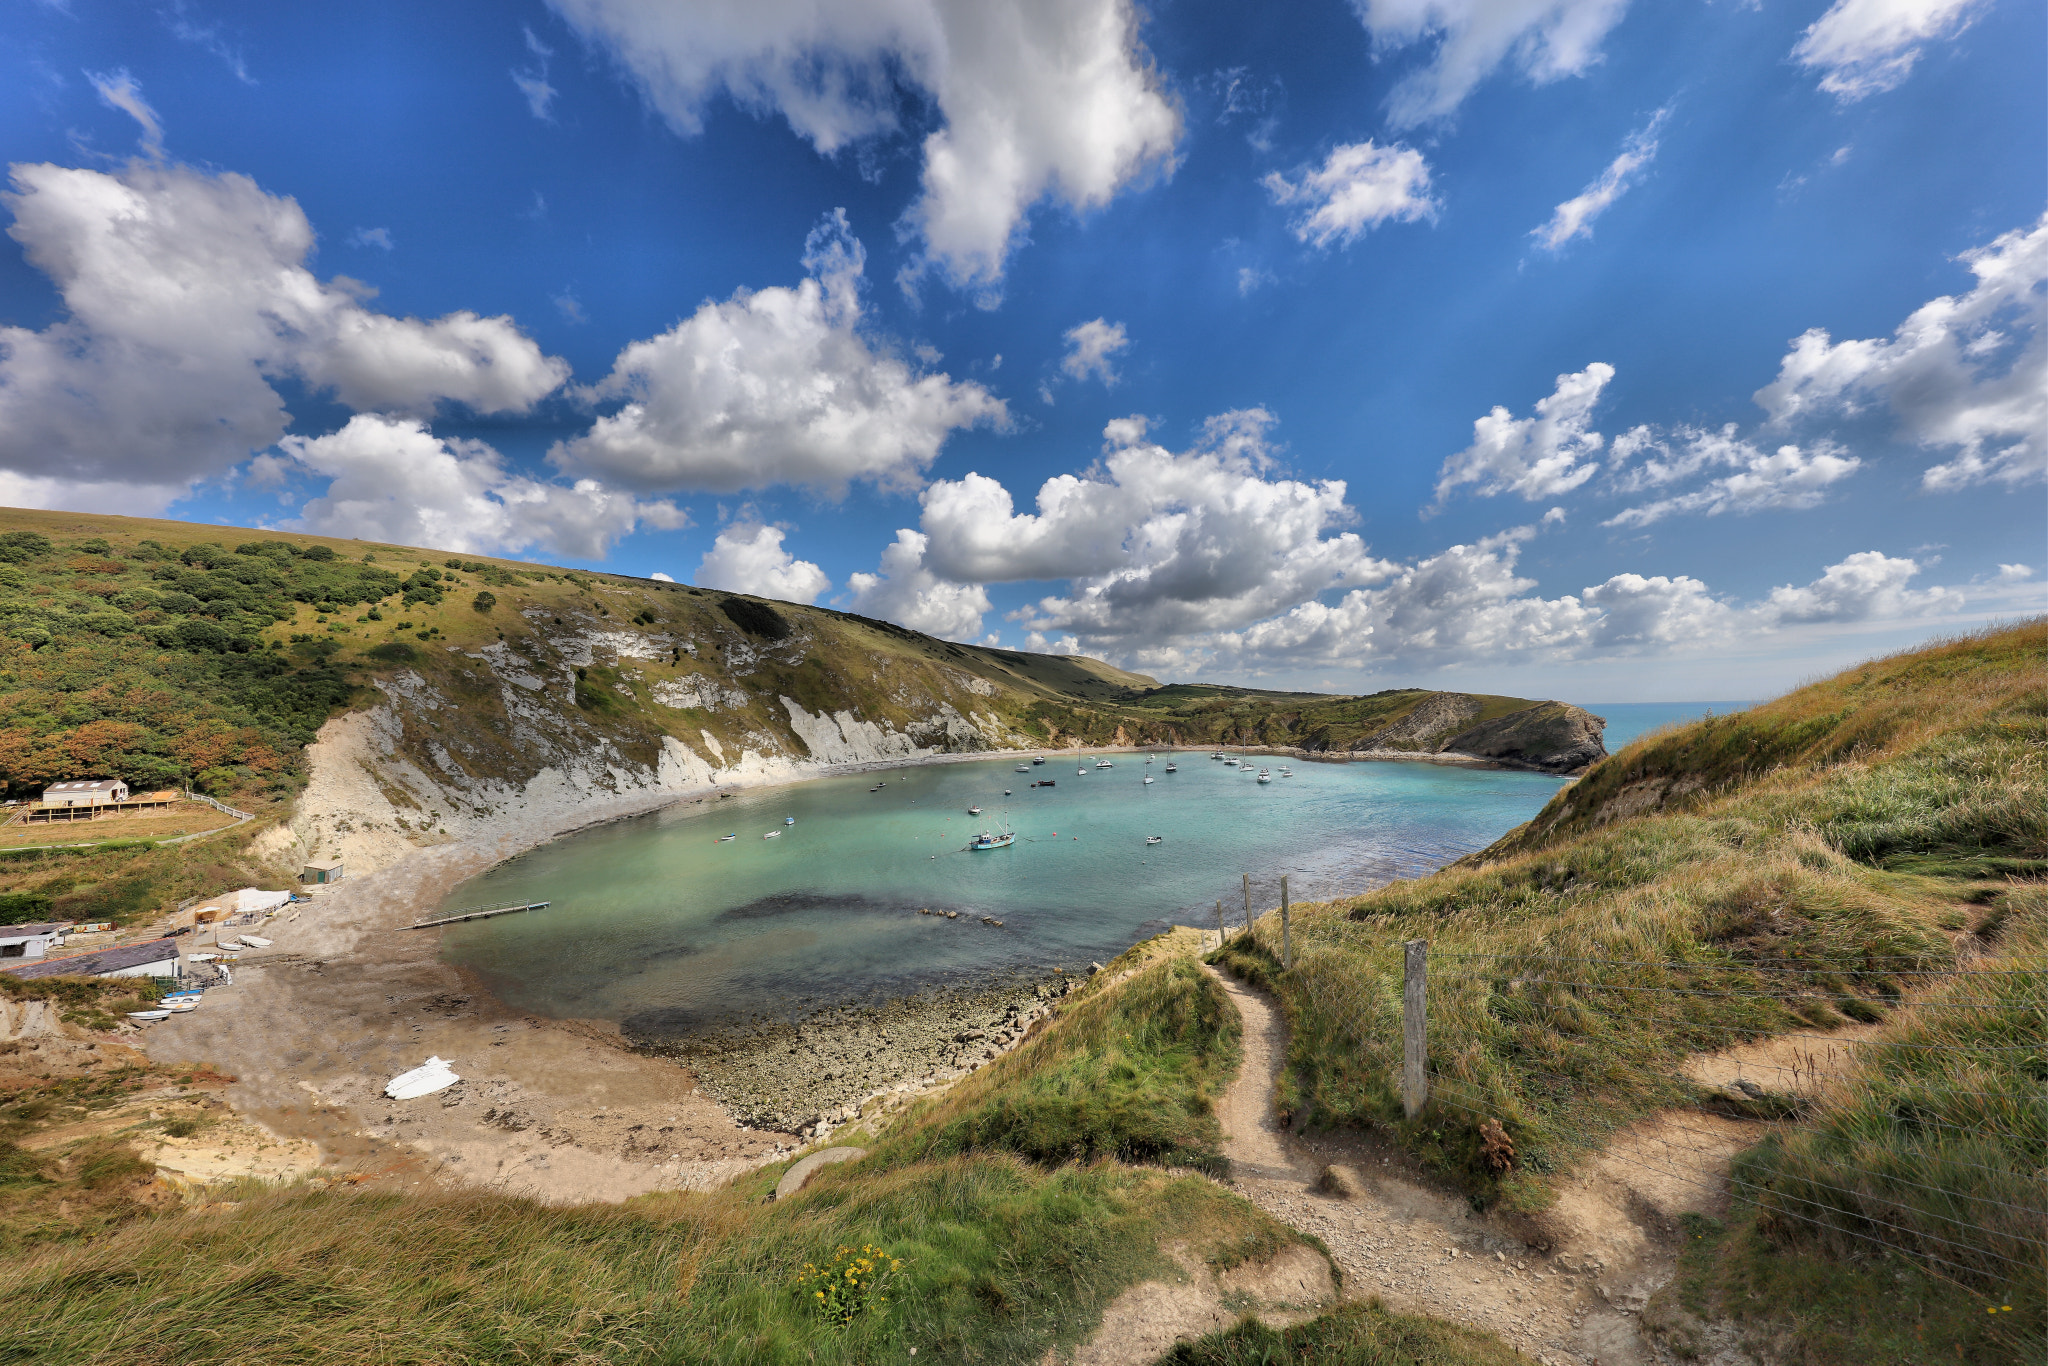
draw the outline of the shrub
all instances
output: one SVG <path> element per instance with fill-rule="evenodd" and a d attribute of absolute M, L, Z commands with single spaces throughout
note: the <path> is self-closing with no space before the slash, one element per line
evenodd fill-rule
<path fill-rule="evenodd" d="M 23 563 L 50 553 L 53 549 L 52 543 L 45 537 L 33 532 L 17 531 L 0 535 L 0 559 L 13 563 Z"/>
<path fill-rule="evenodd" d="M 479 613 L 487 614 L 495 608 L 497 601 L 495 595 L 485 589 L 477 593 L 472 602 L 473 609 Z"/>
<path fill-rule="evenodd" d="M 784 639 L 791 634 L 792 628 L 786 619 L 772 607 L 764 603 L 741 597 L 727 597 L 721 601 L 720 606 L 725 615 L 744 631 L 751 635 L 774 640 Z"/>
<path fill-rule="evenodd" d="M 333 561 L 336 557 L 335 553 L 331 547 L 320 545 L 315 545 L 306 548 L 302 553 L 303 558 L 318 562 Z"/>

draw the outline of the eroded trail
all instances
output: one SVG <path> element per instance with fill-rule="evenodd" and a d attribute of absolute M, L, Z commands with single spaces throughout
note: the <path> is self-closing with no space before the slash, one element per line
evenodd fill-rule
<path fill-rule="evenodd" d="M 1414 1174 L 1399 1151 L 1364 1137 L 1299 1140 L 1289 1136 L 1274 1118 L 1274 1083 L 1285 1058 L 1286 1024 L 1266 996 L 1209 967 L 1244 1019 L 1244 1062 L 1219 1111 L 1236 1189 L 1274 1216 L 1322 1239 L 1342 1268 L 1347 1297 L 1379 1297 L 1387 1306 L 1494 1331 L 1539 1362 L 1620 1366 L 1657 1361 L 1633 1317 L 1670 1272 L 1671 1225 L 1679 1211 L 1713 1205 L 1710 1192 L 1692 1184 L 1654 1191 L 1612 1163 L 1594 1162 L 1562 1195 L 1547 1219 L 1555 1245 L 1545 1254 Z M 1344 1169 L 1356 1193 L 1341 1199 L 1315 1188 L 1324 1167 Z M 1695 1174 L 1710 1188 L 1721 1176 L 1709 1165 Z"/>

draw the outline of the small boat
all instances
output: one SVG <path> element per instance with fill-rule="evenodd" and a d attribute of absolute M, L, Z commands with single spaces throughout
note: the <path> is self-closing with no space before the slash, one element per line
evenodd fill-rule
<path fill-rule="evenodd" d="M 1044 756 L 1034 755 L 1030 762 L 1034 765 L 1043 765 L 1046 761 Z"/>
<path fill-rule="evenodd" d="M 151 1022 L 168 1018 L 171 1011 L 167 1009 L 156 1009 L 154 1010 L 134 1011 L 126 1013 L 129 1019 L 141 1022 Z"/>
<path fill-rule="evenodd" d="M 1157 845 L 1163 843 L 1163 837 L 1156 835 L 1146 837 L 1145 843 L 1148 845 Z"/>
<path fill-rule="evenodd" d="M 1222 760 L 1226 766 L 1238 766 L 1238 760 L 1233 757 L 1227 757 Z"/>
<path fill-rule="evenodd" d="M 785 826 L 792 826 L 796 823 L 794 816 L 786 816 L 783 822 Z"/>
<path fill-rule="evenodd" d="M 1105 759 L 1098 759 L 1094 766 L 1096 769 L 1110 769 L 1114 767 L 1113 763 Z"/>
<path fill-rule="evenodd" d="M 967 810 L 967 814 L 978 815 L 982 813 L 982 808 L 977 805 L 971 805 Z"/>
<path fill-rule="evenodd" d="M 970 846 L 972 850 L 983 851 L 1010 847 L 1014 842 L 1014 834 L 1008 830 L 999 832 L 984 832 L 977 836 Z"/>
<path fill-rule="evenodd" d="M 1042 780 L 1033 784 L 1034 787 L 1043 787 L 1050 788 L 1056 786 L 1055 780 Z"/>
<path fill-rule="evenodd" d="M 242 943 L 246 946 L 252 946 L 260 949 L 271 947 L 273 941 L 267 938 L 245 934 L 241 936 Z"/>
<path fill-rule="evenodd" d="M 736 832 L 727 834 L 718 838 L 715 842 L 730 842 L 736 840 Z"/>
<path fill-rule="evenodd" d="M 1013 795 L 1012 790 L 1005 789 L 1002 795 L 1007 796 Z"/>
<path fill-rule="evenodd" d="M 1289 778 L 1295 776 L 1291 768 L 1283 766 L 1278 772 L 1278 776 L 1285 778 Z"/>
<path fill-rule="evenodd" d="M 773 830 L 762 835 L 763 840 L 779 838 L 782 832 L 781 830 Z"/>
<path fill-rule="evenodd" d="M 222 951 L 238 951 L 245 946 L 237 939 L 216 941 L 215 948 Z"/>
<path fill-rule="evenodd" d="M 1150 775 L 1146 775 L 1142 781 L 1144 785 L 1152 785 L 1156 780 Z"/>
<path fill-rule="evenodd" d="M 182 1001 L 168 1004 L 165 1008 L 169 1013 L 187 1013 L 197 1008 L 200 1002 L 196 999 L 192 1000 Z"/>
<path fill-rule="evenodd" d="M 1177 764 L 1173 762 L 1168 762 L 1164 771 L 1169 774 L 1177 772 Z"/>
<path fill-rule="evenodd" d="M 883 789 L 879 784 L 868 789 L 869 793 L 877 792 Z"/>
<path fill-rule="evenodd" d="M 1080 768 L 1077 772 L 1079 776 L 1088 776 L 1089 770 L 1085 768 Z"/>
<path fill-rule="evenodd" d="M 1225 754 L 1219 751 L 1211 755 L 1212 760 L 1220 761 L 1226 759 Z"/>
<path fill-rule="evenodd" d="M 201 962 L 209 962 L 221 958 L 220 954 L 204 951 L 187 953 L 186 957 L 188 961 Z"/>
<path fill-rule="evenodd" d="M 1258 772 L 1256 781 L 1261 784 L 1269 783 L 1274 779 L 1271 773 L 1263 769 Z"/>
<path fill-rule="evenodd" d="M 1023 773 L 1028 773 L 1030 769 L 1030 765 L 1028 763 L 1019 765 L 1015 770 L 1016 772 Z"/>
<path fill-rule="evenodd" d="M 199 1000 L 203 994 L 199 989 L 187 989 L 179 991 L 168 993 L 159 999 L 159 1004 L 167 1004 L 182 1000 Z"/>
<path fill-rule="evenodd" d="M 434 1093 L 460 1081 L 460 1077 L 453 1073 L 449 1063 L 435 1056 L 431 1057 L 420 1067 L 394 1077 L 383 1090 L 392 1099 L 410 1099 Z"/>

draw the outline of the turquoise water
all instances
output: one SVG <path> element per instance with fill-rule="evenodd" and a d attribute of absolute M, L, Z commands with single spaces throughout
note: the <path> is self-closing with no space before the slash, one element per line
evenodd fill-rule
<path fill-rule="evenodd" d="M 1086 967 L 1171 923 L 1214 924 L 1216 900 L 1241 918 L 1243 875 L 1252 875 L 1256 911 L 1276 905 L 1283 872 L 1297 901 L 1328 898 L 1420 873 L 1482 846 L 1537 812 L 1562 781 L 1547 775 L 1398 763 L 1291 763 L 1295 776 L 1263 785 L 1203 753 L 1178 756 L 1179 773 L 1122 753 L 1106 771 L 1071 756 L 1016 774 L 1017 759 L 893 769 L 878 793 L 872 776 L 834 778 L 676 808 L 582 832 L 536 849 L 456 889 L 448 909 L 546 899 L 549 909 L 449 927 L 443 955 L 476 972 L 503 1001 L 541 1014 L 617 1021 L 642 1034 L 675 1035 L 733 1016 L 775 1013 L 979 978 L 994 972 Z M 1010 849 L 968 853 L 966 843 L 1008 810 L 1018 838 Z M 918 914 L 919 908 L 960 911 L 958 920 Z"/>
<path fill-rule="evenodd" d="M 1756 704 L 1749 701 L 1724 702 L 1629 703 L 1581 704 L 1588 711 L 1605 719 L 1604 744 L 1609 753 L 1614 753 L 1639 736 L 1666 725 L 1696 720 L 1708 714 L 1722 715 L 1745 710 Z"/>

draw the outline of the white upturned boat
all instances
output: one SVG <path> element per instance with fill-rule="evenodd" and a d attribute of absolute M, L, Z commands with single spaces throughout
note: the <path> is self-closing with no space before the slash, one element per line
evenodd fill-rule
<path fill-rule="evenodd" d="M 260 949 L 271 947 L 273 941 L 267 938 L 245 934 L 241 936 L 242 943 L 246 946 L 252 946 Z"/>
<path fill-rule="evenodd" d="M 383 1090 L 389 1098 L 401 1100 L 416 1098 L 437 1092 L 461 1080 L 452 1070 L 450 1064 L 436 1056 L 431 1056 L 422 1066 L 393 1078 Z"/>
<path fill-rule="evenodd" d="M 139 1022 L 152 1022 L 168 1018 L 171 1011 L 166 1009 L 149 1010 L 128 1012 L 126 1017 Z"/>
<path fill-rule="evenodd" d="M 216 941 L 215 948 L 222 951 L 231 952 L 238 951 L 244 947 L 240 939 L 230 939 Z"/>

